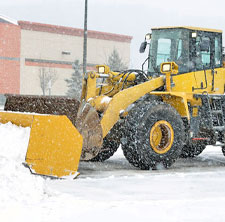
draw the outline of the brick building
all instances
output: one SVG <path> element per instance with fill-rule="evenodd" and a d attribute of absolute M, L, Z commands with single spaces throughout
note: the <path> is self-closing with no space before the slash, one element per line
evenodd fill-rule
<path fill-rule="evenodd" d="M 38 95 L 42 95 L 42 90 L 40 86 L 40 73 L 46 72 L 54 74 L 56 81 L 51 86 L 51 95 L 65 95 L 67 88 L 65 78 L 70 78 L 73 71 L 72 64 L 75 60 L 83 61 L 83 30 L 81 29 L 23 21 L 13 22 L 11 20 L 4 17 L 0 17 L 0 75 L 1 79 L 0 86 L 0 93 L 14 93 Z M 125 64 L 129 65 L 130 57 L 130 45 L 132 38 L 131 36 L 122 35 L 88 30 L 88 46 L 87 69 L 92 70 L 98 64 L 105 64 L 109 55 L 110 55 L 115 48 Z"/>
<path fill-rule="evenodd" d="M 20 93 L 20 52 L 21 30 L 19 26 L 15 23 L 14 22 L 3 17 L 0 17 L 0 93 Z"/>

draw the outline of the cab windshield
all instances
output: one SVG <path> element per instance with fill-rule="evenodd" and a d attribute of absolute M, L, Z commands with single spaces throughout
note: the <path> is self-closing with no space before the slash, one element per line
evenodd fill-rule
<path fill-rule="evenodd" d="M 187 30 L 181 29 L 164 29 L 160 30 L 152 30 L 152 38 L 150 48 L 149 60 L 148 71 L 150 74 L 153 73 L 160 73 L 160 67 L 161 63 L 166 62 L 174 61 L 175 62 L 179 65 L 179 73 L 183 73 L 188 72 L 189 52 L 189 33 Z"/>

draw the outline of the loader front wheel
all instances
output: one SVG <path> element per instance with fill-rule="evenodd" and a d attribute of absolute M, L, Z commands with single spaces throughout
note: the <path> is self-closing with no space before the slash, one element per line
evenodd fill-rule
<path fill-rule="evenodd" d="M 122 148 L 125 156 L 128 161 L 133 165 L 142 169 L 157 169 L 162 166 L 166 168 L 170 167 L 181 154 L 184 140 L 185 136 L 185 132 L 183 122 L 180 116 L 174 108 L 167 104 L 156 102 L 151 103 L 143 103 L 142 105 L 131 110 L 127 117 L 125 124 L 124 133 L 122 140 Z"/>
<path fill-rule="evenodd" d="M 225 146 L 222 146 L 222 152 L 225 157 Z"/>
<path fill-rule="evenodd" d="M 120 144 L 114 141 L 110 140 L 109 140 L 106 138 L 104 138 L 103 141 L 103 145 L 97 156 L 92 159 L 91 160 L 91 161 L 96 162 L 102 162 L 110 158 L 117 150 Z"/>
<path fill-rule="evenodd" d="M 107 136 L 103 139 L 103 144 L 97 156 L 90 160 L 90 161 L 97 162 L 102 162 L 110 158 L 117 150 L 119 148 L 121 135 L 121 126 L 120 122 L 117 122 L 114 126 L 110 131 Z"/>

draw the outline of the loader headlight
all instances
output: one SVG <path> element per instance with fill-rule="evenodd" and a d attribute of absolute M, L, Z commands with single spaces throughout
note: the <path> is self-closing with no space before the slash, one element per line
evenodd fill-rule
<path fill-rule="evenodd" d="M 178 68 L 179 68 L 177 64 L 174 62 L 164 62 L 166 63 L 161 63 L 161 65 L 160 69 L 161 73 L 165 74 L 169 73 L 172 74 L 177 74 L 178 72 Z"/>
<path fill-rule="evenodd" d="M 171 64 L 167 64 L 169 63 L 165 64 L 162 64 L 162 72 L 170 72 L 171 70 Z"/>
<path fill-rule="evenodd" d="M 105 73 L 105 67 L 103 66 L 99 66 L 98 69 L 98 73 L 102 74 Z"/>

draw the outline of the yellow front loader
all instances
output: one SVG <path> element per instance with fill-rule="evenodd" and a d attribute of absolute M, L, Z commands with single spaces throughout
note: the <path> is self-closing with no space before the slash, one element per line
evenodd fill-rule
<path fill-rule="evenodd" d="M 133 165 L 142 169 L 156 169 L 160 167 L 169 167 L 179 158 L 193 157 L 199 155 L 207 145 L 215 145 L 217 141 L 221 142 L 222 150 L 225 155 L 224 141 L 225 129 L 225 98 L 224 94 L 225 76 L 225 70 L 223 62 L 222 39 L 222 32 L 218 30 L 189 27 L 167 27 L 152 29 L 152 34 L 147 34 L 145 42 L 141 44 L 140 52 L 144 52 L 149 44 L 148 57 L 140 70 L 133 69 L 120 72 L 112 72 L 108 66 L 102 65 L 97 66 L 97 71 L 89 72 L 84 76 L 82 90 L 81 102 L 65 97 L 45 97 L 13 95 L 6 95 L 5 112 L 0 112 L 0 122 L 4 123 L 10 121 L 14 124 L 31 127 L 31 133 L 26 158 L 26 163 L 32 171 L 38 174 L 59 177 L 70 175 L 76 175 L 80 160 L 97 161 L 103 161 L 111 157 L 120 145 L 127 160 Z"/>

